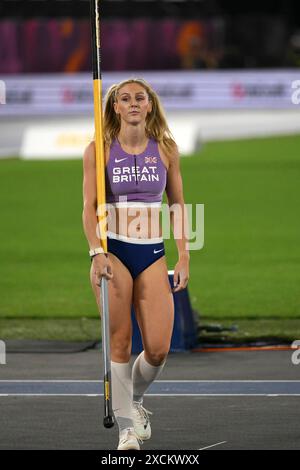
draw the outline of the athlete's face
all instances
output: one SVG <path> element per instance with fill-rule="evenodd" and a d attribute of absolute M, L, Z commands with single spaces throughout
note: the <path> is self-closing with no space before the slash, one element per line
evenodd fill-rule
<path fill-rule="evenodd" d="M 136 83 L 130 83 L 123 86 L 119 91 L 117 96 L 117 100 L 114 104 L 115 112 L 120 115 L 121 119 L 130 124 L 136 125 L 145 122 L 147 115 L 152 109 L 152 105 L 147 93 L 145 89 L 140 85 Z"/>

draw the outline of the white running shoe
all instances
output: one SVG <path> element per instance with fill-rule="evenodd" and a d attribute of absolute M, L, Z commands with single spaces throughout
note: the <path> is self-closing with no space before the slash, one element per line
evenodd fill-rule
<path fill-rule="evenodd" d="M 134 430 L 138 438 L 144 441 L 150 439 L 151 435 L 151 429 L 149 415 L 154 414 L 144 408 L 141 402 L 133 401 L 133 416 Z"/>
<path fill-rule="evenodd" d="M 140 450 L 140 441 L 137 437 L 133 428 L 127 428 L 123 430 L 122 430 L 119 437 L 119 444 L 117 450 Z"/>

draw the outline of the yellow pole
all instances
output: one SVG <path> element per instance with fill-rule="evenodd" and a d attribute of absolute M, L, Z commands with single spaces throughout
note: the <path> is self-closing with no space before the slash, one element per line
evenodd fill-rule
<path fill-rule="evenodd" d="M 102 91 L 101 68 L 100 41 L 99 1 L 100 0 L 91 0 L 91 24 L 92 36 L 93 58 L 93 84 L 94 106 L 95 133 L 96 155 L 97 210 L 97 214 L 100 240 L 106 256 L 108 256 L 107 251 L 106 203 L 105 178 L 104 132 L 102 106 Z M 110 338 L 109 315 L 108 290 L 107 280 L 102 276 L 99 286 L 101 289 L 100 301 L 102 314 L 102 344 L 103 356 L 104 378 L 103 382 L 104 388 L 104 414 L 103 423 L 106 428 L 114 427 L 114 419 L 112 407 L 111 367 L 110 352 Z"/>
<path fill-rule="evenodd" d="M 102 79 L 93 79 L 94 101 L 95 134 L 96 154 L 96 167 L 97 189 L 97 206 L 98 204 L 97 212 L 100 235 L 101 245 L 107 254 L 106 215 L 106 206 L 105 177 L 105 160 L 103 132 L 102 96 Z"/>

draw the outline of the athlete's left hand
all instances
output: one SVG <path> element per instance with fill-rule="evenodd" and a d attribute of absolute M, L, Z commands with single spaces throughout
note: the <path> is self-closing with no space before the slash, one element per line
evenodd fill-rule
<path fill-rule="evenodd" d="M 180 256 L 180 257 L 175 267 L 174 272 L 174 285 L 173 292 L 177 292 L 184 289 L 187 286 L 189 278 L 189 256 L 185 255 Z"/>

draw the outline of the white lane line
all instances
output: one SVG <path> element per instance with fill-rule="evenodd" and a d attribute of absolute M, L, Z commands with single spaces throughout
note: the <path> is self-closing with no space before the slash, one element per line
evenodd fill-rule
<path fill-rule="evenodd" d="M 209 446 L 204 447 L 197 450 L 203 450 L 219 445 L 226 443 L 228 441 L 223 441 L 216 443 Z"/>
<path fill-rule="evenodd" d="M 147 394 L 146 392 L 145 396 L 154 397 L 174 397 L 178 398 L 183 397 L 268 397 L 272 396 L 283 397 L 292 397 L 290 396 L 299 397 L 300 394 L 278 394 L 274 395 L 264 394 L 230 394 L 226 393 L 220 394 L 200 394 L 202 393 L 194 394 L 187 393 L 183 394 L 171 394 L 167 393 L 159 394 Z M 103 393 L 96 394 L 78 393 L 61 393 L 4 393 L 6 394 L 0 393 L 0 397 L 4 397 L 17 396 L 21 397 L 42 396 L 62 397 L 73 396 L 82 397 L 97 396 L 102 397 Z"/>
<path fill-rule="evenodd" d="M 289 380 L 160 380 L 154 381 L 157 383 L 249 383 L 296 383 L 300 382 L 300 380 L 287 379 Z M 65 379 L 31 379 L 33 380 L 27 379 L 7 379 L 3 380 L 0 380 L 0 383 L 5 383 L 9 382 L 16 383 L 31 383 L 29 382 L 39 383 L 43 382 L 48 383 L 101 383 L 104 381 L 102 380 L 97 380 Z"/>

